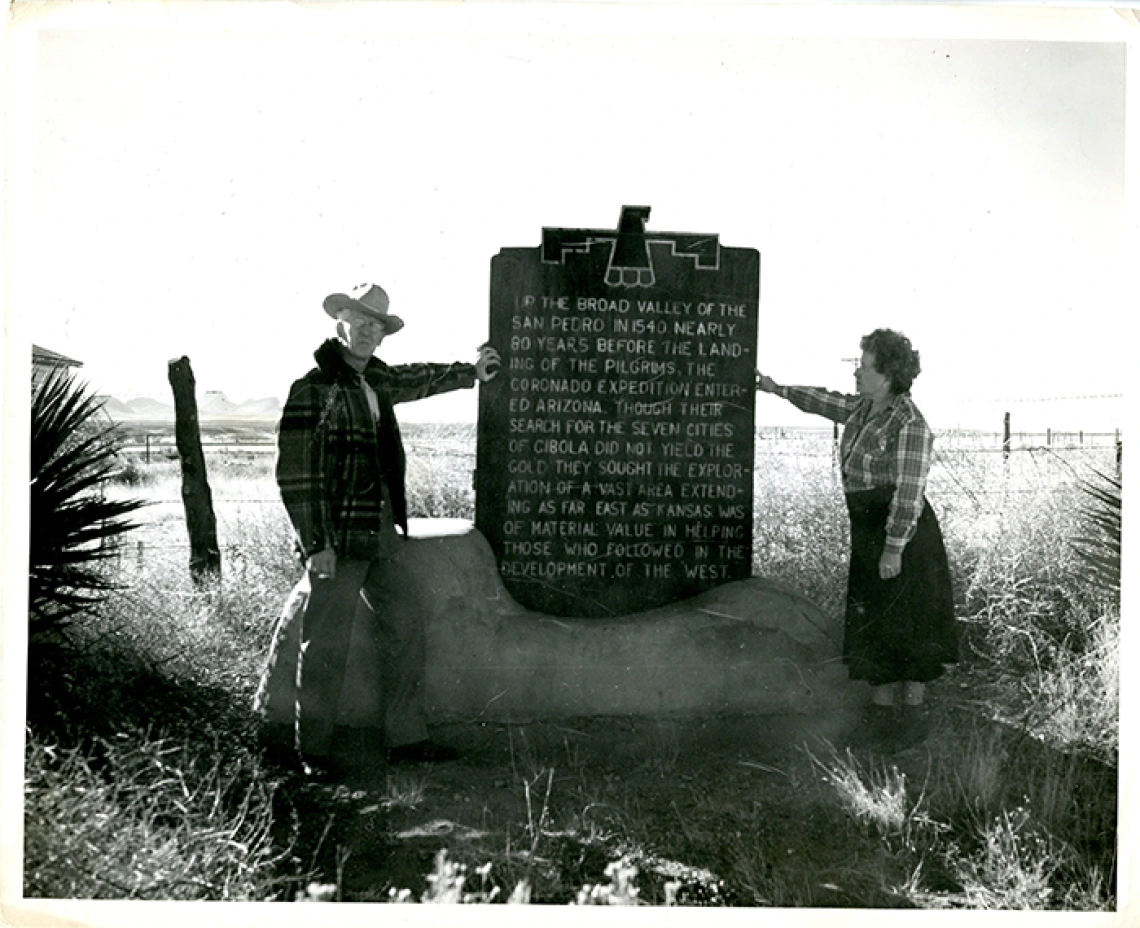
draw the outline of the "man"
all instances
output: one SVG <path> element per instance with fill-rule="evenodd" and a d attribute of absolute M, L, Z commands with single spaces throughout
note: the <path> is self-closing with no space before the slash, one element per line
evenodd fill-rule
<path fill-rule="evenodd" d="M 300 756 L 308 772 L 339 772 L 332 745 L 350 731 L 369 748 L 384 739 L 388 763 L 451 760 L 457 752 L 428 739 L 423 701 L 424 623 L 403 573 L 399 529 L 406 538 L 405 456 L 392 404 L 483 383 L 495 377 L 501 360 L 493 347 L 481 346 L 476 363 L 387 365 L 372 356 L 385 338 L 401 330 L 405 322 L 389 312 L 389 296 L 376 284 L 363 284 L 349 294 L 335 293 L 324 299 L 323 309 L 336 320 L 336 334 L 315 351 L 317 367 L 292 385 L 279 426 L 276 478 L 307 571 L 287 600 L 254 705 L 265 722 L 263 736 L 269 749 Z M 360 653 L 373 653 L 374 659 L 361 662 Z"/>

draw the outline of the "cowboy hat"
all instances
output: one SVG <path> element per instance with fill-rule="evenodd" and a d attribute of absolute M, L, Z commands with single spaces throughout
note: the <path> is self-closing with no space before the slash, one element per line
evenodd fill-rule
<path fill-rule="evenodd" d="M 349 294 L 333 293 L 325 298 L 323 306 L 327 314 L 335 319 L 343 309 L 353 308 L 384 324 L 389 335 L 398 332 L 404 325 L 404 321 L 399 317 L 388 312 L 389 299 L 385 291 L 377 285 L 366 283 L 354 287 Z"/>

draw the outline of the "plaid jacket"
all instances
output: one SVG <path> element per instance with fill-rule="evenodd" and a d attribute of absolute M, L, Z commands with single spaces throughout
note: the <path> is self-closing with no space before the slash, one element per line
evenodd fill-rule
<path fill-rule="evenodd" d="M 845 426 L 840 448 L 844 489 L 853 492 L 887 486 L 895 488 L 887 524 L 886 550 L 900 554 L 913 535 L 925 503 L 925 489 L 933 452 L 933 434 L 909 394 L 898 395 L 881 415 L 873 415 L 871 399 L 814 388 L 781 386 L 776 392 L 804 411 L 824 416 Z"/>
<path fill-rule="evenodd" d="M 298 546 L 304 558 L 330 546 L 341 559 L 371 559 L 378 554 L 384 496 L 381 481 L 387 486 L 394 523 L 407 533 L 407 508 L 404 484 L 405 456 L 392 404 L 475 385 L 475 367 L 469 363 L 388 365 L 372 357 L 362 375 L 377 396 L 380 417 L 374 421 L 360 375 L 346 363 L 339 342 L 330 338 L 314 354 L 318 366 L 292 385 L 278 429 L 277 483 L 296 536 Z"/>

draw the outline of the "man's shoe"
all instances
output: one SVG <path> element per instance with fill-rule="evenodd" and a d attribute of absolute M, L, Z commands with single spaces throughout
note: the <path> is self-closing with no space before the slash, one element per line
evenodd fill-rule
<path fill-rule="evenodd" d="M 450 762 L 458 759 L 459 753 L 456 749 L 449 746 L 439 744 L 429 740 L 423 740 L 412 743 L 389 748 L 386 753 L 388 764 L 393 765 L 423 763 Z"/>
<path fill-rule="evenodd" d="M 302 771 L 307 778 L 317 782 L 329 782 L 338 781 L 345 778 L 347 771 L 340 763 L 328 756 L 305 754 L 301 755 Z"/>
<path fill-rule="evenodd" d="M 300 770 L 300 757 L 296 749 L 293 739 L 293 731 L 291 726 L 280 724 L 267 724 L 258 733 L 258 740 L 264 762 L 272 766 L 286 770 Z"/>
<path fill-rule="evenodd" d="M 382 729 L 377 727 L 342 726 L 338 725 L 334 729 L 329 750 L 331 755 L 343 761 L 345 767 L 352 770 L 368 770 L 385 763 L 384 733 Z"/>

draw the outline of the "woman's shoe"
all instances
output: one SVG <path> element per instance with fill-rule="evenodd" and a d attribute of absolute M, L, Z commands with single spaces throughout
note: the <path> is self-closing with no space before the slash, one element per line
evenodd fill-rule
<path fill-rule="evenodd" d="M 853 733 L 852 740 L 853 746 L 866 748 L 885 749 L 893 746 L 893 741 L 898 725 L 896 707 L 892 705 L 869 704 L 865 707 L 859 724 Z"/>
<path fill-rule="evenodd" d="M 928 737 L 929 727 L 924 705 L 920 704 L 915 705 L 903 704 L 901 710 L 895 738 L 897 749 L 904 750 L 922 743 Z"/>

